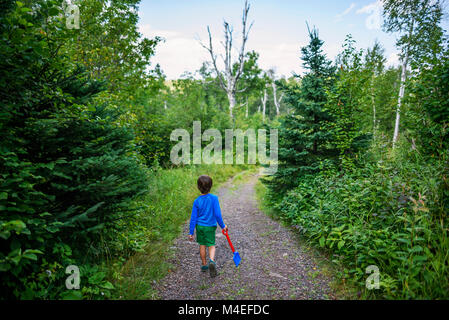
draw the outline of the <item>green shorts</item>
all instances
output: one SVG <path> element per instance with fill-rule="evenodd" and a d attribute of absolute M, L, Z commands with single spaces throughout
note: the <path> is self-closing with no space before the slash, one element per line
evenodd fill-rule
<path fill-rule="evenodd" d="M 196 225 L 196 236 L 198 244 L 203 245 L 210 247 L 211 246 L 215 246 L 215 235 L 217 227 L 216 226 L 210 227 L 212 226 L 206 226 Z"/>

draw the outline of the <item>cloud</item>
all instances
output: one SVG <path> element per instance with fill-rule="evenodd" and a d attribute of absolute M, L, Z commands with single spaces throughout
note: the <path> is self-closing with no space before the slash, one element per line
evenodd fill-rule
<path fill-rule="evenodd" d="M 149 38 L 153 38 L 156 36 L 162 37 L 166 39 L 175 37 L 180 35 L 179 32 L 169 30 L 165 30 L 153 29 L 152 28 L 149 24 L 142 24 L 138 26 L 138 28 L 139 32 L 143 34 L 144 37 Z"/>
<path fill-rule="evenodd" d="M 379 0 L 378 0 L 374 2 L 367 5 L 356 11 L 357 14 L 366 14 L 370 15 L 366 18 L 365 23 L 367 29 L 372 30 L 379 30 L 381 29 L 382 21 L 382 14 L 383 6 L 381 1 Z"/>
<path fill-rule="evenodd" d="M 400 64 L 400 59 L 398 54 L 396 53 L 391 53 L 387 59 L 386 65 L 389 66 L 396 66 Z"/>
<path fill-rule="evenodd" d="M 159 64 L 168 79 L 177 79 L 185 71 L 189 71 L 193 72 L 201 67 L 202 62 L 208 60 L 207 52 L 202 48 L 197 40 L 195 40 L 193 36 L 186 33 L 170 30 L 154 29 L 148 24 L 141 24 L 139 27 L 139 32 L 143 34 L 144 37 L 151 38 L 158 36 L 164 38 L 164 41 L 158 44 L 154 57 L 152 59 L 152 65 Z"/>
<path fill-rule="evenodd" d="M 309 43 L 295 40 L 291 42 L 282 42 L 271 44 L 273 43 L 268 44 L 265 42 L 258 42 L 249 48 L 249 50 L 255 50 L 260 53 L 259 65 L 264 71 L 272 68 L 276 69 L 276 73 L 279 75 L 283 75 L 289 78 L 293 73 L 302 74 L 306 71 L 303 66 L 303 62 L 301 58 L 301 48 Z M 341 50 L 341 44 L 324 42 L 323 50 L 328 59 L 333 61 Z"/>
<path fill-rule="evenodd" d="M 341 13 L 336 15 L 335 20 L 335 22 L 339 22 L 343 20 L 343 17 L 349 14 L 356 6 L 356 4 L 355 3 L 351 3 L 349 7 L 346 10 Z"/>
<path fill-rule="evenodd" d="M 263 70 L 267 70 L 273 67 L 279 75 L 291 76 L 293 71 L 300 72 L 302 71 L 302 62 L 300 59 L 300 43 L 296 42 L 287 42 L 271 43 L 269 44 L 265 42 L 253 42 L 253 44 L 248 50 L 254 50 L 260 53 L 259 61 L 259 65 Z"/>

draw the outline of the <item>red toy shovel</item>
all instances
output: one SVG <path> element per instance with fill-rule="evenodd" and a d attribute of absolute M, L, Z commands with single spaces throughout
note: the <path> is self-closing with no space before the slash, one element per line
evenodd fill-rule
<path fill-rule="evenodd" d="M 222 232 L 226 237 L 232 251 L 234 255 L 233 258 L 234 262 L 237 268 L 240 263 L 241 261 L 241 258 L 238 252 L 236 251 L 235 250 L 233 245 L 228 234 L 228 230 L 222 230 Z"/>

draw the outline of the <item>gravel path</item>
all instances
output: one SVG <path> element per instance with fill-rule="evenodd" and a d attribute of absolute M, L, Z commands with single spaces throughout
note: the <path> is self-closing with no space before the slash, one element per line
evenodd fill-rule
<path fill-rule="evenodd" d="M 187 238 L 189 223 L 185 223 L 183 235 L 175 241 L 173 248 L 174 254 L 169 261 L 173 266 L 167 276 L 155 285 L 161 299 L 200 299 L 204 300 L 211 299 L 332 299 L 336 298 L 329 286 L 330 279 L 325 276 L 309 254 L 298 243 L 297 236 L 290 230 L 271 219 L 257 208 L 254 188 L 258 175 L 254 174 L 247 181 L 234 187 L 230 179 L 217 193 L 220 203 L 224 221 L 228 226 L 231 239 L 236 249 L 242 258 L 241 265 L 237 269 L 232 261 L 233 256 L 225 237 L 218 226 L 216 237 L 216 262 L 219 275 L 215 278 L 210 278 L 209 273 L 203 273 L 199 270 L 201 265 L 198 245 L 194 242 L 189 242 Z"/>

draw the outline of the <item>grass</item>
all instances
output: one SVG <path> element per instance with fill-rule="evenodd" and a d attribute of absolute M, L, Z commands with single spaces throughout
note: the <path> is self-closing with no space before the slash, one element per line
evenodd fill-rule
<path fill-rule="evenodd" d="M 267 188 L 265 184 L 263 184 L 261 180 L 258 180 L 255 186 L 255 192 L 257 200 L 259 210 L 265 213 L 266 214 L 270 217 L 274 219 L 276 218 L 276 213 L 275 211 L 269 203 L 266 198 L 267 192 L 268 192 Z"/>
<path fill-rule="evenodd" d="M 151 190 L 142 201 L 145 205 L 145 210 L 138 222 L 146 230 L 145 235 L 147 242 L 142 251 L 131 257 L 119 270 L 114 284 L 117 289 L 114 298 L 119 299 L 158 299 L 157 292 L 152 288 L 156 281 L 164 277 L 170 270 L 171 266 L 167 261 L 169 257 L 173 253 L 170 247 L 175 239 L 180 235 L 183 225 L 190 217 L 192 203 L 199 193 L 196 187 L 196 181 L 199 175 L 206 174 L 212 177 L 214 182 L 212 194 L 222 183 L 247 168 L 243 166 L 219 165 L 203 165 L 177 169 L 157 171 L 151 180 Z"/>

